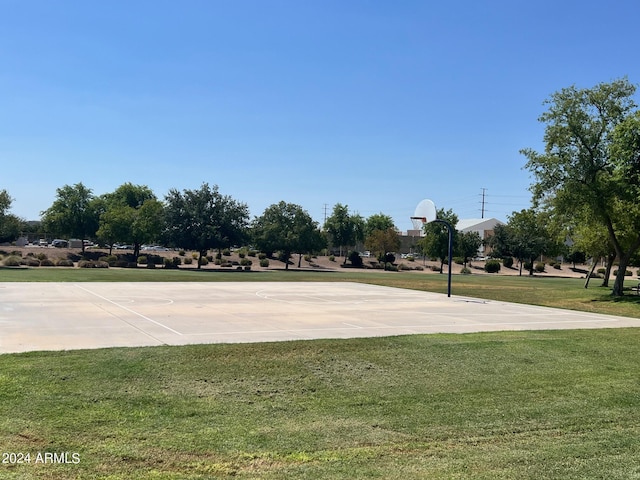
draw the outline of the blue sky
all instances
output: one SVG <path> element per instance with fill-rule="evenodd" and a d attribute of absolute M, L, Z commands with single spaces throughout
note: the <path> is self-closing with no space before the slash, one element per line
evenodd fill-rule
<path fill-rule="evenodd" d="M 218 185 L 221 192 L 248 204 L 252 217 L 280 200 L 302 205 L 320 224 L 337 202 L 366 217 L 381 212 L 392 216 L 400 229 L 412 228 L 409 216 L 424 197 L 464 218 L 480 218 L 482 188 L 486 190 L 485 217 L 504 219 L 513 211 L 528 207 L 530 178 L 520 148 L 542 149 L 543 126 L 537 120 L 549 95 L 569 85 L 588 87 L 625 76 L 633 83 L 640 83 L 637 30 L 640 6 L 636 1 L 450 1 L 216 1 L 44 1 L 0 0 L 0 184 L 14 199 L 11 212 L 31 220 L 51 205 L 58 187 L 83 181 L 97 195 L 109 192 L 126 182 L 147 185 L 162 199 L 170 188 L 193 189 L 205 182 Z"/>

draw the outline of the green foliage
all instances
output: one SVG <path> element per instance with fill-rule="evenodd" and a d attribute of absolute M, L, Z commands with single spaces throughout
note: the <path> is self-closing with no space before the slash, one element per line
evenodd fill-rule
<path fill-rule="evenodd" d="M 189 257 L 186 257 L 184 260 L 184 264 L 187 265 L 191 265 L 193 262 L 193 258 Z"/>
<path fill-rule="evenodd" d="M 266 208 L 262 215 L 256 218 L 252 224 L 253 241 L 257 247 L 266 252 L 281 251 L 281 260 L 285 263 L 287 270 L 289 264 L 288 260 L 293 252 L 300 253 L 319 250 L 325 247 L 326 243 L 323 235 L 319 229 L 318 225 L 304 209 L 298 205 L 287 203 L 282 201 Z"/>
<path fill-rule="evenodd" d="M 72 259 L 66 258 L 61 258 L 56 261 L 56 266 L 65 267 L 72 267 L 74 266 L 74 262 Z"/>
<path fill-rule="evenodd" d="M 36 267 L 40 266 L 40 260 L 34 257 L 33 257 L 28 256 L 22 259 L 21 260 L 21 264 L 24 265 L 32 267 Z"/>
<path fill-rule="evenodd" d="M 361 257 L 357 251 L 352 251 L 351 253 L 350 251 L 348 258 L 351 264 L 355 267 L 362 267 L 363 263 L 362 257 Z"/>
<path fill-rule="evenodd" d="M 348 211 L 348 205 L 343 205 L 339 203 L 335 205 L 331 215 L 326 220 L 324 227 L 329 236 L 332 245 L 341 248 L 355 245 L 359 241 L 364 240 L 365 226 L 365 221 L 360 215 L 350 215 Z"/>
<path fill-rule="evenodd" d="M 148 258 L 146 255 L 142 255 L 137 258 L 137 262 L 138 264 L 142 264 L 144 265 L 148 264 Z"/>
<path fill-rule="evenodd" d="M 465 267 L 463 268 L 462 268 L 460 273 L 466 275 L 468 275 L 472 273 L 472 272 L 469 268 Z"/>
<path fill-rule="evenodd" d="M 21 265 L 21 261 L 22 261 L 21 257 L 12 255 L 3 260 L 3 264 L 4 266 L 17 267 Z"/>
<path fill-rule="evenodd" d="M 108 263 L 103 261 L 85 260 L 80 260 L 77 266 L 80 268 L 108 268 L 109 264 Z"/>
<path fill-rule="evenodd" d="M 482 240 L 480 236 L 477 232 L 458 232 L 455 250 L 461 258 L 462 264 L 466 265 L 469 260 L 476 256 L 482 244 Z"/>
<path fill-rule="evenodd" d="M 185 256 L 186 253 L 185 250 L 181 249 L 178 251 L 178 255 L 181 256 Z"/>
<path fill-rule="evenodd" d="M 231 256 L 231 250 L 228 248 L 224 248 L 222 251 L 222 255 L 227 256 Z"/>
<path fill-rule="evenodd" d="M 393 252 L 398 250 L 402 244 L 395 228 L 391 227 L 386 230 L 373 230 L 367 237 L 365 241 L 365 248 L 375 253 L 377 257 L 379 257 L 388 252 Z"/>
<path fill-rule="evenodd" d="M 46 258 L 42 260 L 41 259 L 40 266 L 55 266 L 55 262 L 50 259 Z"/>
<path fill-rule="evenodd" d="M 540 273 L 545 272 L 545 263 L 539 262 L 535 264 L 535 271 Z"/>
<path fill-rule="evenodd" d="M 510 268 L 513 266 L 514 262 L 514 261 L 513 257 L 509 256 L 507 256 L 502 259 L 503 264 L 506 268 Z"/>
<path fill-rule="evenodd" d="M 251 260 L 247 258 L 241 258 L 240 262 L 239 262 L 241 266 L 249 266 L 253 264 L 252 260 Z"/>
<path fill-rule="evenodd" d="M 331 255 L 328 257 L 329 261 L 334 262 L 335 262 L 335 256 L 333 255 Z"/>
<path fill-rule="evenodd" d="M 491 260 L 487 260 L 485 263 L 484 270 L 489 273 L 495 273 L 499 272 L 501 268 L 501 264 L 498 260 L 492 259 Z"/>
<path fill-rule="evenodd" d="M 205 256 L 201 257 L 199 261 L 199 265 L 202 266 L 208 265 L 209 261 Z"/>
<path fill-rule="evenodd" d="M 442 265 L 448 259 L 449 247 L 449 235 L 448 228 L 444 224 L 437 222 L 432 222 L 424 225 L 425 236 L 419 242 L 423 252 L 431 258 L 440 260 Z M 452 210 L 445 211 L 443 208 L 437 210 L 437 218 L 448 222 L 453 229 L 452 235 L 453 237 L 453 248 L 456 249 L 458 242 L 459 232 L 455 229 L 459 219 Z"/>
<path fill-rule="evenodd" d="M 367 218 L 364 228 L 364 234 L 365 238 L 370 236 L 376 231 L 386 231 L 390 229 L 394 231 L 397 230 L 393 221 L 392 217 L 381 213 L 377 213 L 379 214 L 374 214 Z"/>
<path fill-rule="evenodd" d="M 462 265 L 464 264 L 464 258 L 462 257 L 453 257 L 453 261 L 455 264 Z"/>
<path fill-rule="evenodd" d="M 632 271 L 631 271 L 627 269 L 624 273 L 624 276 L 631 276 L 633 275 Z M 617 269 L 613 271 L 613 275 L 616 276 L 618 275 L 618 271 Z"/>

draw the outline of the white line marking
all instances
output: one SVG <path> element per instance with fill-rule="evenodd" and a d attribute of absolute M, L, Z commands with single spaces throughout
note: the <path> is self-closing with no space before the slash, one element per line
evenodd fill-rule
<path fill-rule="evenodd" d="M 179 336 L 183 336 L 183 334 L 167 326 L 133 310 L 126 307 L 127 306 L 122 305 L 94 292 L 87 289 L 78 285 L 74 285 L 78 288 L 118 307 L 161 327 L 166 329 Z"/>

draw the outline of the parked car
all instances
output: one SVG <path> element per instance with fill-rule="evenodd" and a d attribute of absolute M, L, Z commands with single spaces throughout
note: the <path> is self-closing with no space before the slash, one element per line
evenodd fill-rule
<path fill-rule="evenodd" d="M 69 243 L 67 240 L 59 239 L 54 239 L 51 244 L 52 247 L 61 248 L 67 248 Z"/>

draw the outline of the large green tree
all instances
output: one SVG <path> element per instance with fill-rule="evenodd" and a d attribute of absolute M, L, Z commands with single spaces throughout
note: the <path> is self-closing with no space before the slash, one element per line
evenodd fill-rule
<path fill-rule="evenodd" d="M 593 219 L 606 228 L 609 241 L 616 253 L 619 267 L 612 291 L 613 296 L 623 296 L 625 271 L 630 259 L 640 246 L 640 127 L 640 115 L 633 97 L 637 88 L 624 78 L 585 89 L 571 86 L 553 94 L 546 102 L 549 108 L 538 120 L 546 124 L 544 138 L 545 148 L 543 153 L 529 149 L 521 150 L 528 160 L 526 166 L 534 175 L 535 181 L 532 186 L 535 202 L 549 209 L 567 215 L 573 212 L 581 218 Z"/>
<path fill-rule="evenodd" d="M 344 249 L 354 245 L 358 242 L 364 240 L 364 235 L 365 223 L 363 218 L 359 215 L 351 215 L 348 210 L 348 206 L 339 203 L 335 205 L 331 216 L 327 218 L 324 227 L 330 238 L 332 245 L 340 248 L 341 255 Z M 344 262 L 346 264 L 347 256 L 345 251 Z"/>
<path fill-rule="evenodd" d="M 135 258 L 139 254 L 141 245 L 158 239 L 162 230 L 163 212 L 163 206 L 148 187 L 129 183 L 125 183 L 112 192 L 101 197 L 104 211 L 100 214 L 100 227 L 97 233 L 99 238 L 105 239 L 109 244 L 117 241 L 133 245 Z"/>
<path fill-rule="evenodd" d="M 468 261 L 477 256 L 479 250 L 482 245 L 482 239 L 478 232 L 473 231 L 469 232 L 458 232 L 458 239 L 456 251 L 458 255 L 462 257 L 465 268 Z"/>
<path fill-rule="evenodd" d="M 9 213 L 9 210 L 13 201 L 8 192 L 4 189 L 0 191 L 0 242 L 10 242 L 17 239 L 25 224 L 24 220 L 13 214 Z"/>
<path fill-rule="evenodd" d="M 99 204 L 93 195 L 91 190 L 80 182 L 72 186 L 66 185 L 56 190 L 56 198 L 51 206 L 42 213 L 42 221 L 45 231 L 56 236 L 81 239 L 94 239 L 99 226 L 99 219 L 100 213 Z M 81 247 L 84 253 L 84 241 Z"/>
<path fill-rule="evenodd" d="M 206 255 L 209 249 L 219 249 L 242 243 L 246 237 L 249 218 L 248 208 L 246 204 L 236 201 L 232 197 L 223 195 L 219 191 L 217 185 L 211 186 L 204 182 L 199 189 L 179 191 L 175 189 L 171 189 L 165 198 L 163 237 L 170 246 L 199 251 L 198 268 L 200 268 L 202 257 Z"/>
<path fill-rule="evenodd" d="M 398 251 L 401 245 L 401 240 L 394 226 L 393 225 L 384 230 L 378 229 L 373 230 L 367 237 L 365 243 L 366 248 L 374 253 L 375 256 L 379 259 L 384 259 L 385 254 Z"/>
<path fill-rule="evenodd" d="M 285 270 L 289 265 L 289 259 L 293 253 L 299 253 L 299 266 L 301 254 L 320 250 L 326 246 L 326 241 L 317 224 L 301 206 L 282 201 L 266 208 L 263 214 L 252 222 L 251 230 L 254 245 L 265 252 L 271 253 L 277 251 L 281 252 L 281 258 L 285 263 Z"/>
<path fill-rule="evenodd" d="M 419 245 L 424 253 L 431 258 L 436 258 L 440 260 L 440 273 L 442 273 L 445 261 L 448 261 L 449 245 L 449 234 L 448 227 L 441 223 L 432 221 L 423 225 L 425 236 L 419 241 Z M 451 209 L 445 210 L 441 208 L 436 211 L 437 219 L 447 221 L 453 229 L 452 233 L 453 247 L 456 248 L 459 232 L 455 229 L 458 222 L 458 217 Z"/>

